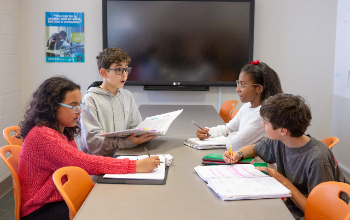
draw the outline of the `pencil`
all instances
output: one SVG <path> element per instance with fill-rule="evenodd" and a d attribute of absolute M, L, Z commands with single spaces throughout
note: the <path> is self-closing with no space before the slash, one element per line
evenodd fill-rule
<path fill-rule="evenodd" d="M 198 125 L 193 121 L 191 119 L 192 123 L 193 123 L 199 128 L 204 131 L 205 131 L 203 128 Z M 208 136 L 212 136 L 208 133 L 207 134 Z"/>
<path fill-rule="evenodd" d="M 231 158 L 230 159 L 232 165 L 232 157 L 233 155 L 232 150 L 232 146 L 230 144 L 230 154 Z"/>
<path fill-rule="evenodd" d="M 150 155 L 146 147 L 146 145 L 144 148 L 148 156 L 150 157 Z"/>

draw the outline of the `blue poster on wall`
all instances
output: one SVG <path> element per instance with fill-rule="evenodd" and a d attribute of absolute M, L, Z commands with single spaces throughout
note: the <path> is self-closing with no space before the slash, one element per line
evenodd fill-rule
<path fill-rule="evenodd" d="M 84 13 L 80 12 L 46 12 L 45 20 L 46 26 L 46 43 L 45 41 L 46 49 L 46 62 L 85 62 L 84 51 L 85 46 L 84 43 Z"/>

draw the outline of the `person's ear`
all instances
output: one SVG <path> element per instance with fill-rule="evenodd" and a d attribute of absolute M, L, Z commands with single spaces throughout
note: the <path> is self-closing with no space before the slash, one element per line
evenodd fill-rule
<path fill-rule="evenodd" d="M 262 85 L 258 85 L 256 88 L 257 93 L 259 93 L 259 94 L 263 92 L 263 86 Z"/>
<path fill-rule="evenodd" d="M 107 77 L 108 79 L 107 72 L 104 68 L 101 68 L 100 71 L 100 75 L 104 78 L 106 79 Z"/>
<path fill-rule="evenodd" d="M 280 128 L 281 130 L 280 131 L 282 136 L 283 136 L 287 135 L 288 131 L 286 128 Z"/>

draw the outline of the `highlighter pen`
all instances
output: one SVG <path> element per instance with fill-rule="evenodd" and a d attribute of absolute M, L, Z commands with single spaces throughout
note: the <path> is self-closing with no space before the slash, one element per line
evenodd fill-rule
<path fill-rule="evenodd" d="M 232 150 L 232 146 L 230 144 L 230 153 L 231 159 L 230 160 L 232 165 L 232 157 L 233 155 Z"/>
<path fill-rule="evenodd" d="M 193 123 L 199 128 L 204 131 L 205 131 L 203 128 L 198 125 L 193 121 L 191 119 L 192 123 Z M 207 134 L 208 136 L 212 136 L 208 133 Z"/>

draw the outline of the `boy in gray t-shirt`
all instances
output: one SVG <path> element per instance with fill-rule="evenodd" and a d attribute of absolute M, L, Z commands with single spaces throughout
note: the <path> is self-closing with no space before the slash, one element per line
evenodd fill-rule
<path fill-rule="evenodd" d="M 307 197 L 313 188 L 320 183 L 328 181 L 345 181 L 337 162 L 332 152 L 324 143 L 304 134 L 311 121 L 311 113 L 309 108 L 305 103 L 303 97 L 287 94 L 278 94 L 265 100 L 261 106 L 260 113 L 264 120 L 262 124 L 268 137 L 254 145 L 248 145 L 233 153 L 233 157 L 230 157 L 230 152 L 226 151 L 223 159 L 227 162 L 233 161 L 234 163 L 243 158 L 247 158 L 259 156 L 265 161 L 269 163 L 276 163 L 277 170 L 264 167 L 256 168 L 262 171 L 268 172 L 270 176 L 274 177 L 291 191 L 291 197 L 284 202 L 295 218 L 299 218 L 304 216 L 305 206 Z"/>

